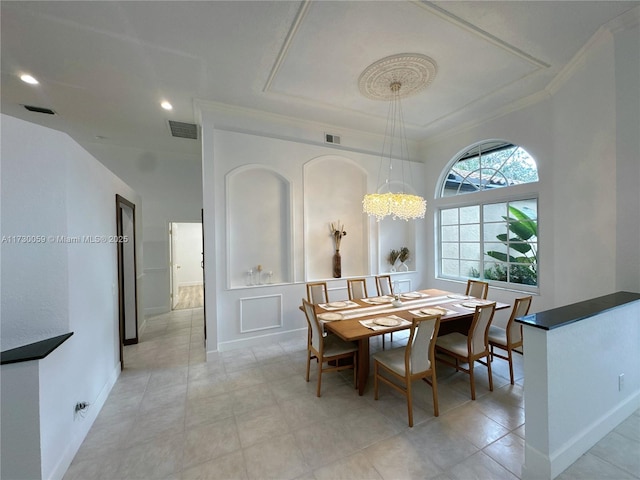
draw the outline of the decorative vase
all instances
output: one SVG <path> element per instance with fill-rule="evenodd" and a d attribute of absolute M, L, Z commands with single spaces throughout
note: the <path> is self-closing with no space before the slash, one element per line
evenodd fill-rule
<path fill-rule="evenodd" d="M 336 250 L 334 255 L 333 258 L 333 277 L 336 278 L 341 278 L 341 256 L 339 250 Z"/>
<path fill-rule="evenodd" d="M 409 268 L 406 263 L 402 262 L 401 262 L 398 268 L 398 271 L 402 272 L 406 272 L 409 271 Z"/>

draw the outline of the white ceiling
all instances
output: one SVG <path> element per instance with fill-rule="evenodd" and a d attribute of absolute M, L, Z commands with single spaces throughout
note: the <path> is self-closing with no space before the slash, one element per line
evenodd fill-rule
<path fill-rule="evenodd" d="M 484 118 L 530 96 L 540 94 L 602 26 L 640 4 L 636 1 L 582 1 L 552 2 L 528 1 L 485 2 L 323 1 L 306 2 L 276 1 L 57 2 L 1 1 L 1 96 L 3 113 L 66 131 L 85 147 L 97 143 L 111 143 L 149 150 L 199 153 L 201 142 L 170 137 L 166 119 L 195 123 L 194 102 L 203 100 L 327 124 L 332 127 L 382 133 L 388 108 L 383 102 L 367 99 L 358 90 L 358 77 L 368 65 L 386 56 L 402 53 L 419 53 L 433 58 L 439 67 L 431 86 L 403 102 L 409 136 L 420 141 L 465 123 L 469 118 Z M 52 117 L 25 111 L 24 103 L 52 109 L 58 114 Z M 37 87 L 27 85 L 17 78 L 26 71 L 41 81 Z M 175 106 L 172 112 L 163 111 L 158 103 L 165 98 Z"/>

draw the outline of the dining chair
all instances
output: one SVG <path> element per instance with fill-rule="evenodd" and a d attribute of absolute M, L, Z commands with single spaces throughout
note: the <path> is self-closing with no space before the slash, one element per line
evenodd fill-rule
<path fill-rule="evenodd" d="M 307 299 L 310 303 L 315 304 L 324 303 L 328 303 L 328 290 L 326 282 L 313 282 L 306 284 L 307 294 Z"/>
<path fill-rule="evenodd" d="M 348 279 L 347 284 L 349 300 L 363 299 L 368 297 L 366 283 L 366 278 L 356 278 L 354 279 Z"/>
<path fill-rule="evenodd" d="M 486 282 L 468 279 L 465 295 L 472 296 L 481 299 L 487 299 L 489 284 Z"/>
<path fill-rule="evenodd" d="M 478 361 L 482 364 L 488 366 L 489 390 L 493 391 L 491 364 L 489 357 L 490 353 L 488 343 L 488 331 L 495 312 L 496 302 L 483 305 L 477 305 L 471 325 L 467 335 L 457 332 L 452 333 L 439 337 L 436 342 L 436 352 L 446 356 L 443 358 L 439 355 L 436 360 L 470 375 L 471 397 L 475 401 L 474 363 Z M 468 364 L 468 368 L 461 367 L 460 362 Z M 455 363 L 450 362 L 446 357 L 454 358 Z M 487 357 L 486 363 L 480 359 Z"/>
<path fill-rule="evenodd" d="M 354 385 L 357 389 L 357 361 L 358 347 L 356 343 L 344 341 L 335 335 L 331 335 L 323 336 L 320 323 L 315 312 L 315 307 L 312 303 L 302 299 L 303 308 L 308 325 L 307 367 L 306 370 L 306 381 L 309 382 L 310 374 L 310 366 L 312 358 L 315 358 L 318 364 L 317 397 L 321 397 L 321 384 L 322 374 L 328 372 L 334 372 L 352 368 L 354 372 Z M 340 359 L 352 358 L 352 363 L 348 364 L 340 364 Z M 327 362 L 327 366 L 323 365 Z"/>
<path fill-rule="evenodd" d="M 380 275 L 375 277 L 376 283 L 376 287 L 378 296 L 393 295 L 393 290 L 392 283 L 390 275 Z"/>
<path fill-rule="evenodd" d="M 413 318 L 408 341 L 406 346 L 378 352 L 373 355 L 374 363 L 374 399 L 378 401 L 378 389 L 380 381 L 388 385 L 407 397 L 408 419 L 409 428 L 413 426 L 413 406 L 412 381 L 422 379 L 432 387 L 434 416 L 439 416 L 437 385 L 434 350 L 442 315 L 433 315 L 431 316 Z"/>
<path fill-rule="evenodd" d="M 488 340 L 490 347 L 491 354 L 490 359 L 492 362 L 494 356 L 507 360 L 509 364 L 510 378 L 511 384 L 514 384 L 513 360 L 512 353 L 517 348 L 523 346 L 522 325 L 515 324 L 515 318 L 527 315 L 531 305 L 532 300 L 532 296 L 528 296 L 516 299 L 510 316 L 505 328 L 491 325 L 488 332 Z M 494 353 L 494 346 L 507 352 L 506 356 L 500 354 Z"/>
<path fill-rule="evenodd" d="M 392 296 L 394 292 L 393 291 L 392 281 L 390 275 L 379 275 L 375 277 L 376 284 L 376 288 L 378 296 Z M 383 350 L 385 347 L 385 333 L 382 336 L 382 342 Z M 391 331 L 390 336 L 390 341 L 393 342 L 393 334 Z"/>

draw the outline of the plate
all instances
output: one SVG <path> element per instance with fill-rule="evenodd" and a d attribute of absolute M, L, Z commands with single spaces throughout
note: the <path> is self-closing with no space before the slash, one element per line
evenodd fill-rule
<path fill-rule="evenodd" d="M 392 297 L 382 296 L 383 297 L 378 297 L 370 298 L 369 300 L 373 303 L 381 304 L 390 302 L 393 300 Z"/>
<path fill-rule="evenodd" d="M 412 299 L 422 298 L 422 294 L 418 293 L 405 293 L 401 295 L 402 297 Z"/>
<path fill-rule="evenodd" d="M 420 310 L 420 312 L 429 315 L 441 315 L 446 314 L 445 310 L 440 308 L 434 307 L 432 308 L 425 308 Z"/>
<path fill-rule="evenodd" d="M 377 318 L 373 319 L 373 323 L 374 323 L 381 326 L 397 326 L 401 324 L 400 320 L 394 318 L 388 317 L 379 317 L 381 318 Z"/>
<path fill-rule="evenodd" d="M 450 298 L 457 299 L 466 299 L 469 297 L 465 295 L 455 294 L 451 294 L 447 296 Z"/>
<path fill-rule="evenodd" d="M 479 306 L 486 305 L 491 303 L 493 302 L 487 301 L 478 300 L 474 301 L 464 302 L 460 305 L 471 308 L 476 308 L 474 307 Z"/>
<path fill-rule="evenodd" d="M 339 301 L 337 302 L 331 302 L 327 304 L 329 307 L 338 308 L 342 308 L 347 306 L 348 305 L 347 302 Z"/>
<path fill-rule="evenodd" d="M 343 315 L 339 313 L 334 313 L 328 312 L 330 313 L 324 313 L 318 314 L 318 318 L 322 320 L 329 321 L 343 320 Z"/>

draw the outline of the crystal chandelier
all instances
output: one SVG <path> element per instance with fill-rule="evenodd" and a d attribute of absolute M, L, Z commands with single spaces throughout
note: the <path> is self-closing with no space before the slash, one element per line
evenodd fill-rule
<path fill-rule="evenodd" d="M 405 163 L 409 164 L 408 159 L 408 149 L 401 102 L 401 98 L 413 94 L 427 86 L 432 81 L 436 71 L 435 62 L 428 57 L 417 54 L 402 54 L 385 58 L 369 66 L 360 77 L 359 84 L 361 92 L 369 98 L 389 101 L 389 108 L 380 164 L 380 172 L 384 163 L 388 161 L 387 176 L 383 186 L 381 185 L 376 193 L 366 194 L 363 199 L 363 211 L 371 216 L 375 216 L 378 221 L 388 216 L 405 220 L 420 218 L 424 218 L 426 210 L 426 202 L 423 197 L 405 192 Z M 402 192 L 392 192 L 391 182 L 394 158 L 400 159 L 401 167 Z"/>

